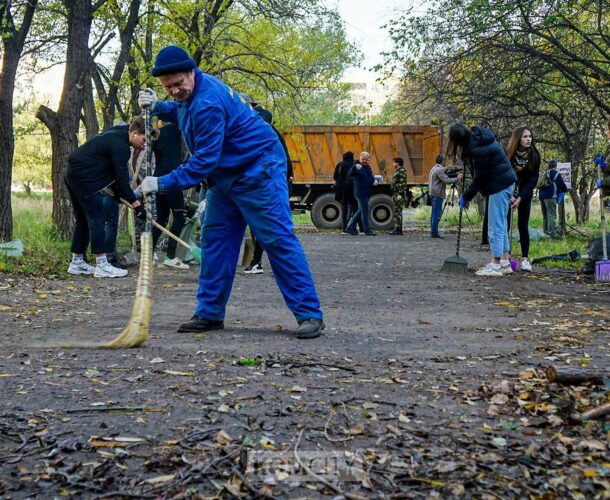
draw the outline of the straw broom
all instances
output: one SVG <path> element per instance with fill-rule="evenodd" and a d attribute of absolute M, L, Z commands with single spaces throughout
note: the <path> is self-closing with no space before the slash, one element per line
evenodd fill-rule
<path fill-rule="evenodd" d="M 101 346 L 101 348 L 113 349 L 139 347 L 145 344 L 148 339 L 148 335 L 151 316 L 153 279 L 152 229 L 156 206 L 154 194 L 152 193 L 145 196 L 145 207 L 147 215 L 145 229 L 141 236 L 141 255 L 135 299 L 130 320 L 125 329 L 114 339 L 110 342 Z M 152 149 L 150 115 L 150 109 L 147 105 L 145 109 L 145 127 L 146 137 L 145 148 L 146 176 L 152 176 Z"/>

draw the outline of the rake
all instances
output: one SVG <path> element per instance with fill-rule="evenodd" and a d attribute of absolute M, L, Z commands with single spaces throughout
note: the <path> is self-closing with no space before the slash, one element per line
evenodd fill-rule
<path fill-rule="evenodd" d="M 147 214 L 145 229 L 141 236 L 141 254 L 136 294 L 129 323 L 123 331 L 114 339 L 110 342 L 101 346 L 103 348 L 113 349 L 139 347 L 145 344 L 148 339 L 148 335 L 151 316 L 153 280 L 152 230 L 154 217 L 153 211 L 156 207 L 154 193 L 145 196 L 145 206 Z M 145 111 L 145 133 L 146 139 L 145 148 L 146 176 L 152 176 L 152 152 L 150 114 L 150 107 L 146 106 Z"/>
<path fill-rule="evenodd" d="M 462 258 L 459 254 L 461 238 L 462 222 L 462 218 L 464 209 L 461 206 L 459 212 L 456 254 L 447 258 L 440 270 L 441 273 L 463 275 L 468 274 L 468 265 L 466 259 Z M 462 193 L 464 192 L 465 182 L 465 175 L 462 184 Z"/>

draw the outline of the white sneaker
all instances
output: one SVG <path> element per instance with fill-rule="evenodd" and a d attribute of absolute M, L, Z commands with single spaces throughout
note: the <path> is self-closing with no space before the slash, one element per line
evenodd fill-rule
<path fill-rule="evenodd" d="M 503 277 L 502 268 L 499 264 L 493 264 L 489 263 L 484 267 L 474 273 L 479 276 L 498 277 Z"/>
<path fill-rule="evenodd" d="M 244 273 L 249 274 L 259 274 L 264 272 L 262 267 L 260 263 L 259 264 L 255 264 L 248 267 L 244 270 Z"/>
<path fill-rule="evenodd" d="M 94 277 L 107 278 L 125 277 L 129 272 L 125 269 L 116 268 L 109 263 L 104 264 L 106 265 L 100 266 L 95 266 Z"/>
<path fill-rule="evenodd" d="M 503 275 L 506 275 L 514 273 L 513 272 L 510 261 L 506 262 L 508 263 L 502 263 L 501 261 L 501 271 Z"/>
<path fill-rule="evenodd" d="M 521 270 L 526 272 L 530 272 L 533 270 L 532 267 L 532 266 L 529 260 L 524 258 L 521 262 Z"/>
<path fill-rule="evenodd" d="M 170 267 L 178 269 L 188 269 L 191 267 L 190 266 L 182 262 L 179 258 L 175 257 L 173 259 L 169 259 L 165 256 L 163 263 L 164 266 Z"/>
<path fill-rule="evenodd" d="M 94 267 L 83 261 L 78 264 L 71 262 L 67 271 L 69 274 L 76 275 L 89 275 L 94 274 Z"/>

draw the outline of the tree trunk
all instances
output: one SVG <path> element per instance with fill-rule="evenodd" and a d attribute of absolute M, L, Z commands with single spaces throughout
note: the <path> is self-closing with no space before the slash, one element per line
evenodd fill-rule
<path fill-rule="evenodd" d="M 16 30 L 10 3 L 5 1 L 0 2 L 0 36 L 2 40 L 3 51 L 2 58 L 2 71 L 0 75 L 0 242 L 12 241 L 12 229 L 13 231 L 11 196 L 12 171 L 14 151 L 13 114 L 13 98 L 17 68 L 20 60 L 27 35 L 29 31 L 38 0 L 31 0 L 25 7 L 20 28 Z"/>
<path fill-rule="evenodd" d="M 90 0 L 74 0 L 68 3 L 68 32 L 66 66 L 63 88 L 58 111 L 54 111 L 45 106 L 40 106 L 36 115 L 48 128 L 52 139 L 52 169 L 53 197 L 53 221 L 62 235 L 67 238 L 71 235 L 73 226 L 71 206 L 66 187 L 63 178 L 63 172 L 69 155 L 78 145 L 78 138 L 79 126 L 86 82 L 90 75 L 90 54 L 88 44 L 89 36 L 93 18 L 93 8 Z"/>
<path fill-rule="evenodd" d="M 5 50 L 3 55 L 2 74 L 0 78 L 0 242 L 12 241 L 12 231 L 13 227 L 12 220 L 11 189 L 12 179 L 12 167 L 14 152 L 13 117 L 12 108 L 15 77 L 20 53 L 13 50 Z"/>
<path fill-rule="evenodd" d="M 86 79 L 84 91 L 83 114 L 82 120 L 85 127 L 87 140 L 88 139 L 99 133 L 99 125 L 98 123 L 95 105 L 92 80 L 89 78 Z"/>

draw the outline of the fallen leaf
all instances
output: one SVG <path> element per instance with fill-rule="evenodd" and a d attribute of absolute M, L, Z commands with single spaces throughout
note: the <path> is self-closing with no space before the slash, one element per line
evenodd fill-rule
<path fill-rule="evenodd" d="M 507 442 L 505 438 L 499 437 L 494 437 L 492 440 L 492 444 L 497 447 L 500 448 L 502 448 L 506 446 Z"/>
<path fill-rule="evenodd" d="M 163 475 L 152 478 L 145 480 L 145 482 L 153 485 L 171 481 L 175 478 L 175 474 L 166 474 L 168 475 Z"/>
<path fill-rule="evenodd" d="M 193 372 L 183 372 L 171 370 L 163 370 L 162 374 L 163 373 L 170 375 L 183 376 L 192 377 L 196 374 Z"/>
<path fill-rule="evenodd" d="M 365 429 L 365 428 L 364 424 L 360 423 L 359 423 L 355 425 L 350 429 L 349 433 L 353 435 L 358 435 L 364 433 Z"/>
<path fill-rule="evenodd" d="M 502 405 L 506 404 L 509 400 L 509 398 L 506 394 L 498 393 L 500 394 L 496 394 L 491 398 L 490 403 L 494 405 Z"/>
<path fill-rule="evenodd" d="M 216 438 L 216 442 L 221 445 L 225 445 L 230 443 L 234 440 L 223 430 L 220 430 L 217 435 Z"/>

